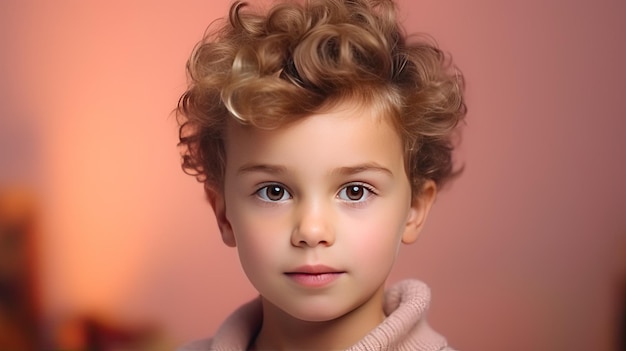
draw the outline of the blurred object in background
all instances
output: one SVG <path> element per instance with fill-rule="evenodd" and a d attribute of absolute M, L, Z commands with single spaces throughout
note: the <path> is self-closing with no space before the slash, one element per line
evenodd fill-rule
<path fill-rule="evenodd" d="M 38 257 L 36 252 L 37 228 L 37 213 L 34 199 L 29 191 L 18 187 L 0 187 L 0 350 L 39 350 L 41 345 L 41 334 L 40 323 L 41 319 L 36 257 Z"/>
<path fill-rule="evenodd" d="M 43 316 L 39 269 L 39 234 L 37 202 L 31 192 L 23 187 L 11 186 L 2 186 L 0 190 L 0 351 L 73 350 L 106 351 L 126 350 L 147 351 L 170 350 L 175 348 L 162 331 L 152 323 L 133 323 L 114 321 L 101 316 L 73 311 L 71 317 L 54 323 L 43 322 L 50 319 Z"/>
<path fill-rule="evenodd" d="M 91 316 L 82 316 L 69 319 L 59 325 L 55 333 L 54 350 L 61 350 L 115 351 L 127 350 L 140 351 L 171 351 L 175 346 L 167 342 L 164 334 L 159 331 L 159 328 L 149 324 L 136 326 L 123 325 L 109 321 L 107 318 Z"/>

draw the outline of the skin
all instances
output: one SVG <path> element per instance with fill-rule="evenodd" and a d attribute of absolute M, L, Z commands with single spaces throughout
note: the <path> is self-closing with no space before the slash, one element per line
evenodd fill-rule
<path fill-rule="evenodd" d="M 403 149 L 399 136 L 391 124 L 371 110 L 344 102 L 324 113 L 312 115 L 287 126 L 268 131 L 231 123 L 227 130 L 225 179 L 223 193 L 214 194 L 212 203 L 224 243 L 237 248 L 244 271 L 261 296 L 264 310 L 262 327 L 252 347 L 258 349 L 287 350 L 344 349 L 357 342 L 384 319 L 383 306 L 384 284 L 396 258 L 401 243 L 411 243 L 416 240 L 436 195 L 435 183 L 427 180 L 419 196 L 412 199 L 410 184 L 404 168 Z M 323 264 L 322 274 L 301 271 Z"/>

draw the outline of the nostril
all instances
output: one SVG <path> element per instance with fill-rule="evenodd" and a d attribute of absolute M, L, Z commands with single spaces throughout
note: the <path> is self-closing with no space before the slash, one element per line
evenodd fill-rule
<path fill-rule="evenodd" d="M 304 246 L 313 247 L 320 245 L 327 246 L 329 245 L 329 241 L 324 239 L 325 240 L 312 240 L 302 239 L 298 241 L 298 245 L 300 246 Z"/>
<path fill-rule="evenodd" d="M 334 232 L 331 226 L 326 221 L 324 216 L 318 215 L 313 216 L 309 210 L 305 215 L 301 215 L 294 224 L 291 235 L 291 243 L 293 246 L 302 247 L 331 246 L 334 242 Z"/>

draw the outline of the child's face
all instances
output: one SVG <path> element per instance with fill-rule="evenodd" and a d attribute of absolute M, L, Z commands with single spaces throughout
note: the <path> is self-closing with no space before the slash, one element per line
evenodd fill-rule
<path fill-rule="evenodd" d="M 346 103 L 326 113 L 310 116 L 297 123 L 272 131 L 263 131 L 231 124 L 227 134 L 224 194 L 216 197 L 214 206 L 225 244 L 237 247 L 243 268 L 249 279 L 267 302 L 294 317 L 309 321 L 330 320 L 344 315 L 374 298 L 379 298 L 401 242 L 411 242 L 415 240 L 434 196 L 434 187 L 428 183 L 425 193 L 428 201 L 411 200 L 411 188 L 405 171 L 402 145 L 397 133 L 388 122 L 382 120 L 366 109 L 357 109 Z"/>

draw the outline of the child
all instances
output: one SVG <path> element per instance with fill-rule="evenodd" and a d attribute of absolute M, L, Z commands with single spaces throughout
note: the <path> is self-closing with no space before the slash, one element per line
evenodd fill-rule
<path fill-rule="evenodd" d="M 261 296 L 237 309 L 223 324 L 212 338 L 191 343 L 180 350 L 450 350 L 444 338 L 430 328 L 424 318 L 430 299 L 429 289 L 416 279 L 400 282 L 385 293 L 384 285 L 401 243 L 415 242 L 438 190 L 453 175 L 451 134 L 465 115 L 461 76 L 436 46 L 422 42 L 409 42 L 396 22 L 394 3 L 383 0 L 311 0 L 278 4 L 262 15 L 238 1 L 231 6 L 229 21 L 198 44 L 188 63 L 189 87 L 179 101 L 180 143 L 184 147 L 183 168 L 202 181 L 217 219 L 223 243 L 237 248 L 243 269 Z"/>

